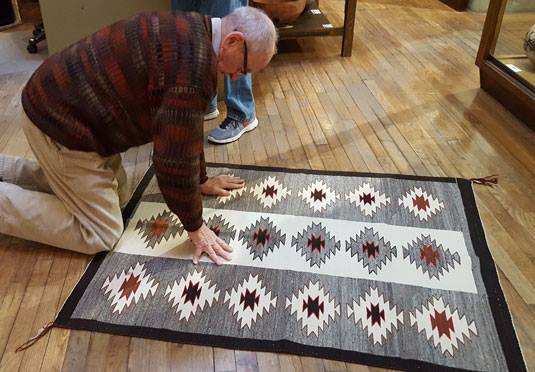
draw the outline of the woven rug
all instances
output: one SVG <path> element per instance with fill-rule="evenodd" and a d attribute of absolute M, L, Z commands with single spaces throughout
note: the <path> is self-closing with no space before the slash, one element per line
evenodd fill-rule
<path fill-rule="evenodd" d="M 233 191 L 229 197 L 204 197 L 204 218 L 210 228 L 235 248 L 232 262 L 219 268 L 206 259 L 194 266 L 191 260 L 193 247 L 177 217 L 170 212 L 158 191 L 151 171 L 147 174 L 126 211 L 128 222 L 124 234 L 113 253 L 97 255 L 64 305 L 53 326 L 188 343 L 249 350 L 283 352 L 359 363 L 402 370 L 428 369 L 439 370 L 526 371 L 509 313 L 486 242 L 470 181 L 462 179 L 297 170 L 210 164 L 209 174 L 231 173 L 247 180 L 246 188 Z"/>

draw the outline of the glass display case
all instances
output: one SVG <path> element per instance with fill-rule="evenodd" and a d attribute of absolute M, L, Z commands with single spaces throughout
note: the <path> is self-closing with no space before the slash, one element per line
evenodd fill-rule
<path fill-rule="evenodd" d="M 535 0 L 490 0 L 476 63 L 480 69 L 480 75 L 481 87 L 492 95 L 518 117 L 535 130 Z"/>

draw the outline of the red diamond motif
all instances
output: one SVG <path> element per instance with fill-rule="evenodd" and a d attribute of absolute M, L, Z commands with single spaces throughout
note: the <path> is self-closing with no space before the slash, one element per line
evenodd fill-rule
<path fill-rule="evenodd" d="M 133 293 L 135 293 L 139 286 L 141 282 L 139 279 L 139 275 L 135 277 L 132 273 L 128 278 L 129 279 L 125 279 L 120 288 L 121 296 L 119 297 L 126 297 L 127 300 Z"/>
<path fill-rule="evenodd" d="M 420 195 L 416 195 L 413 199 L 413 206 L 418 208 L 418 210 L 422 210 L 426 211 L 429 207 L 430 208 L 429 200 L 425 198 L 426 197 Z"/>
<path fill-rule="evenodd" d="M 451 340 L 450 330 L 455 332 L 452 317 L 448 318 L 446 315 L 446 311 L 444 310 L 439 314 L 435 308 L 435 317 L 430 313 L 430 318 L 432 329 L 437 329 L 439 333 L 439 337 L 445 334 Z"/>
<path fill-rule="evenodd" d="M 169 227 L 169 222 L 166 218 L 158 217 L 151 225 L 150 227 L 151 235 L 155 236 L 159 238 L 159 237 L 163 236 Z"/>
<path fill-rule="evenodd" d="M 432 245 L 423 245 L 420 249 L 420 257 L 422 260 L 425 259 L 427 266 L 431 265 L 436 266 L 438 261 L 440 260 L 440 252 L 433 249 Z"/>

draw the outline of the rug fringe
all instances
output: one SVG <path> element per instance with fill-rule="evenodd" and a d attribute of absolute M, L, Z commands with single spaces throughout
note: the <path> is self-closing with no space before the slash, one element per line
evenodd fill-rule
<path fill-rule="evenodd" d="M 469 179 L 472 183 L 482 185 L 493 187 L 498 184 L 498 175 L 494 174 L 489 176 L 478 178 L 471 178 Z"/>
<path fill-rule="evenodd" d="M 54 322 L 50 322 L 38 330 L 37 334 L 24 343 L 18 347 L 17 346 L 16 352 L 19 352 L 24 350 L 30 347 L 34 344 L 42 337 L 54 326 Z"/>

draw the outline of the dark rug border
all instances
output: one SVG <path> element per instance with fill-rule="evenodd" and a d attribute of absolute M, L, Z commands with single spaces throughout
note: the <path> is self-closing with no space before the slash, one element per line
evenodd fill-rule
<path fill-rule="evenodd" d="M 136 188 L 134 192 L 129 201 L 122 211 L 122 217 L 125 227 L 128 220 L 133 214 L 136 207 L 142 197 L 143 193 L 154 176 L 155 172 L 154 167 L 151 163 L 151 165 L 148 169 L 140 182 Z"/>
<path fill-rule="evenodd" d="M 459 180 L 458 185 L 460 189 L 473 247 L 476 254 L 480 259 L 480 266 L 483 282 L 486 289 L 488 298 L 497 331 L 506 360 L 508 368 L 512 372 L 527 372 L 527 369 L 514 327 L 509 309 L 502 289 L 498 278 L 497 269 L 488 246 L 480 216 L 477 206 L 471 182 L 467 180 Z"/>
<path fill-rule="evenodd" d="M 187 343 L 217 347 L 241 349 L 253 351 L 287 353 L 368 365 L 370 366 L 410 371 L 415 370 L 428 370 L 449 372 L 466 370 L 415 360 L 321 347 L 305 345 L 285 340 L 271 341 L 190 333 L 136 326 L 119 325 L 92 320 L 71 318 L 77 304 L 106 256 L 107 252 L 101 252 L 94 257 L 59 313 L 54 323 L 56 327 L 100 332 L 174 342 Z M 481 272 L 501 345 L 510 371 L 519 372 L 527 371 L 506 301 L 498 279 L 496 268 L 488 247 L 480 217 L 477 207 L 471 181 L 465 179 L 436 177 L 423 177 L 408 175 L 298 169 L 249 165 L 207 163 L 207 166 L 245 169 L 252 170 L 268 170 L 280 172 L 331 175 L 342 175 L 380 178 L 384 177 L 413 180 L 453 183 L 457 183 L 461 194 L 473 247 L 476 254 L 480 259 Z M 122 214 L 125 221 L 130 218 L 146 187 L 154 175 L 154 170 L 151 165 Z"/>
<path fill-rule="evenodd" d="M 235 169 L 239 169 L 263 171 L 269 170 L 272 171 L 290 173 L 302 173 L 320 175 L 350 176 L 357 177 L 382 178 L 388 178 L 421 181 L 428 181 L 448 183 L 456 183 L 459 178 L 447 177 L 422 176 L 401 174 L 381 173 L 360 172 L 350 171 L 342 171 L 320 170 L 296 168 L 275 167 L 259 165 L 245 165 L 230 163 L 217 163 L 207 162 L 206 167 L 221 167 Z"/>
<path fill-rule="evenodd" d="M 473 371 L 443 366 L 416 360 L 406 359 L 376 355 L 330 348 L 305 345 L 285 340 L 271 341 L 199 334 L 173 331 L 165 329 L 158 329 L 139 326 L 133 326 L 119 325 L 84 319 L 68 319 L 67 321 L 53 325 L 60 328 L 75 329 L 114 334 L 123 336 L 136 337 L 198 345 L 245 350 L 257 352 L 269 352 L 289 354 L 363 364 L 374 367 L 387 368 L 399 370 L 412 371 L 416 370 L 446 372 L 453 372 L 457 371 L 468 372 Z"/>

